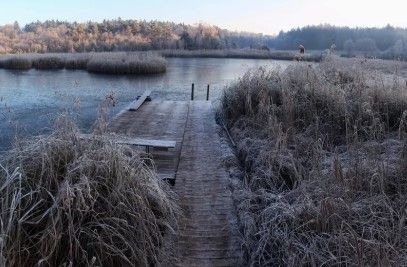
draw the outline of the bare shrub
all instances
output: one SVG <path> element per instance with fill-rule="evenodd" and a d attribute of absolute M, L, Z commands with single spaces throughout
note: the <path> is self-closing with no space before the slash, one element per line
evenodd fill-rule
<path fill-rule="evenodd" d="M 171 230 L 175 226 L 177 210 L 173 197 L 166 185 L 159 180 L 146 160 L 136 151 L 99 138 L 85 141 L 79 139 L 76 127 L 63 119 L 58 121 L 61 126 L 51 135 L 20 144 L 6 155 L 1 164 L 0 179 L 0 265 L 4 266 L 150 266 L 163 259 L 161 248 L 164 233 Z"/>

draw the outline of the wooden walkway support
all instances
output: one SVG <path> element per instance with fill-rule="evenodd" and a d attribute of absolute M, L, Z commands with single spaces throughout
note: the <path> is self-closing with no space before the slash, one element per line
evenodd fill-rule
<path fill-rule="evenodd" d="M 192 83 L 191 88 L 191 101 L 193 101 L 195 96 L 195 85 L 196 84 Z M 210 86 L 208 83 L 206 90 L 207 88 L 206 93 L 206 100 L 209 101 L 209 94 L 210 90 Z"/>
<path fill-rule="evenodd" d="M 97 138 L 101 139 L 105 138 L 119 144 L 122 144 L 138 146 L 142 146 L 146 147 L 146 152 L 150 153 L 150 148 L 175 148 L 176 142 L 177 141 L 165 140 L 144 139 L 138 138 L 131 138 L 123 136 L 109 135 L 105 135 L 99 136 L 101 135 L 87 134 L 80 134 L 79 138 L 86 140 L 97 139 Z"/>

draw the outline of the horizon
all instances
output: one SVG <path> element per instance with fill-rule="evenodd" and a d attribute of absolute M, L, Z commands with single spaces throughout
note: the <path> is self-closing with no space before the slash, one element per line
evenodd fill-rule
<path fill-rule="evenodd" d="M 147 3 L 142 1 L 118 0 L 113 7 L 105 0 L 98 1 L 90 0 L 84 3 L 77 0 L 66 1 L 55 3 L 50 0 L 41 0 L 34 2 L 26 0 L 21 0 L 16 3 L 2 3 L 0 11 L 0 25 L 11 24 L 17 21 L 21 27 L 31 22 L 51 20 L 85 23 L 90 21 L 99 22 L 121 18 L 125 20 L 143 20 L 150 21 L 154 20 L 195 25 L 199 23 L 214 25 L 226 30 L 241 32 L 261 33 L 267 35 L 276 35 L 281 31 L 286 32 L 293 29 L 309 26 L 327 25 L 339 27 L 362 28 L 382 28 L 388 25 L 395 27 L 406 28 L 403 11 L 404 3 L 400 0 L 390 0 L 386 2 L 386 6 L 364 0 L 356 2 L 349 0 L 342 1 L 340 5 L 331 0 L 317 0 L 310 2 L 302 0 L 270 1 L 264 0 L 250 1 L 246 0 L 234 1 L 229 0 L 219 1 L 210 0 L 203 3 L 197 3 L 190 1 L 178 0 L 167 2 L 160 0 L 154 0 Z"/>

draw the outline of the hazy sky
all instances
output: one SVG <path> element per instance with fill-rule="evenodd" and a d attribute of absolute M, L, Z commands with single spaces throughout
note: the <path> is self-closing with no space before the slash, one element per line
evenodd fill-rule
<path fill-rule="evenodd" d="M 191 24 L 203 22 L 220 26 L 232 30 L 259 32 L 270 34 L 278 33 L 280 31 L 312 24 L 327 23 L 340 26 L 376 26 L 381 27 L 389 24 L 396 26 L 407 27 L 407 0 L 388 0 L 384 1 L 368 0 L 148 0 L 144 1 L 138 0 L 23 0 L 0 0 L 0 25 L 17 21 L 22 25 L 37 20 L 43 21 L 47 19 L 53 19 L 85 22 L 90 20 L 99 21 L 121 17 L 123 19 L 133 19 L 158 20 L 180 22 Z"/>

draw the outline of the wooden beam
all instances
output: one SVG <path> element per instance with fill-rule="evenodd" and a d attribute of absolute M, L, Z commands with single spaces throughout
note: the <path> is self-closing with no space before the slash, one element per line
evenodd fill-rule
<path fill-rule="evenodd" d="M 87 140 L 97 139 L 101 139 L 106 138 L 114 142 L 119 144 L 134 145 L 138 146 L 155 147 L 170 148 L 174 148 L 176 145 L 176 141 L 147 139 L 123 137 L 110 135 L 102 135 L 84 134 L 80 134 L 80 139 Z"/>
<path fill-rule="evenodd" d="M 127 109 L 130 111 L 135 111 L 139 109 L 140 107 L 150 95 L 151 93 L 151 91 L 150 90 L 146 90 L 141 96 L 130 104 Z"/>

